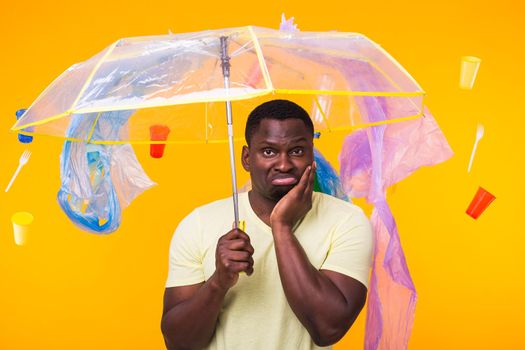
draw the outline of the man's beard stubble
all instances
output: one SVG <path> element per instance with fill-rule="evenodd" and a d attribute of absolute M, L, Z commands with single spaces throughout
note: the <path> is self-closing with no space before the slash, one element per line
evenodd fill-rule
<path fill-rule="evenodd" d="M 280 201 L 293 187 L 294 186 L 287 188 L 276 188 L 272 191 L 270 193 L 270 199 L 271 199 L 276 202 Z"/>

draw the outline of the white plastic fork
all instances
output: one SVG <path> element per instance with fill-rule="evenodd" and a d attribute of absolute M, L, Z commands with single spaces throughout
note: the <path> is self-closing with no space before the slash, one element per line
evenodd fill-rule
<path fill-rule="evenodd" d="M 28 161 L 31 154 L 31 151 L 27 150 L 25 150 L 22 154 L 19 160 L 19 164 L 17 169 L 14 174 L 5 190 L 7 193 L 11 186 L 21 169 Z"/>
<path fill-rule="evenodd" d="M 484 135 L 484 127 L 482 124 L 478 124 L 477 127 L 476 134 L 476 138 L 473 149 L 471 155 L 469 163 L 467 172 L 470 173 L 470 172 L 478 144 Z"/>

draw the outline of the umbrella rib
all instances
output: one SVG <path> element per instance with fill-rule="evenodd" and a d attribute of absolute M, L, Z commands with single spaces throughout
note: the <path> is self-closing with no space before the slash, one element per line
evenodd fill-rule
<path fill-rule="evenodd" d="M 55 115 L 51 117 L 40 120 L 25 124 L 21 126 L 17 126 L 16 124 L 9 130 L 14 131 L 16 131 L 20 133 L 20 131 L 19 130 L 34 126 L 38 126 L 55 120 L 60 119 L 73 113 L 72 112 L 71 110 L 67 110 L 66 112 Z"/>
<path fill-rule="evenodd" d="M 247 51 L 248 50 L 252 49 L 252 47 L 247 48 L 246 47 L 251 44 L 255 45 L 252 43 L 248 42 L 242 45 L 231 54 L 230 53 L 230 58 L 237 57 L 235 56 L 239 55 L 241 50 L 246 48 Z M 231 39 L 230 40 L 238 44 L 237 42 Z"/>
<path fill-rule="evenodd" d="M 314 95 L 314 100 L 316 104 L 316 105 L 320 112 L 327 126 L 329 132 L 330 130 L 331 132 L 331 128 L 327 117 L 320 104 L 318 99 L 316 95 Z"/>
<path fill-rule="evenodd" d="M 371 61 L 368 61 L 368 65 L 369 64 L 373 67 L 380 73 L 395 87 L 399 90 L 402 90 L 400 86 L 385 72 L 378 65 Z M 413 83 L 414 79 L 407 73 L 409 72 L 404 71 L 406 75 L 410 78 Z M 418 108 L 410 98 L 409 101 L 415 108 Z M 420 87 L 419 84 L 416 83 L 416 86 Z M 395 63 L 395 61 L 392 57 L 392 61 L 394 61 Z M 399 63 L 397 66 L 400 67 Z M 423 109 L 421 109 L 422 113 Z"/>
<path fill-rule="evenodd" d="M 249 25 L 248 29 L 252 38 L 259 63 L 260 64 L 267 89 L 274 90 L 274 88 L 270 78 L 268 68 L 264 59 L 260 45 L 251 25 L 250 27 Z"/>
<path fill-rule="evenodd" d="M 394 63 L 394 64 L 401 72 L 405 73 L 406 77 L 407 75 L 413 83 L 422 90 L 423 90 L 419 84 L 408 72 L 397 60 L 382 47 L 376 43 L 369 39 L 365 37 L 367 39 L 371 41 L 379 51 L 383 53 L 390 61 Z"/>
<path fill-rule="evenodd" d="M 81 114 L 98 112 L 102 111 L 103 112 L 123 110 L 138 109 L 143 109 L 157 107 L 177 105 L 195 103 L 210 102 L 224 102 L 227 100 L 235 101 L 238 100 L 243 100 L 257 97 L 269 94 L 272 91 L 265 90 L 252 93 L 246 93 L 241 96 L 231 96 L 226 99 L 224 97 L 208 98 L 203 98 L 203 97 L 187 99 L 186 100 L 182 99 L 160 103 L 147 104 L 135 104 L 123 105 L 116 107 L 96 107 L 82 108 L 74 112 L 77 114 Z M 33 124 L 26 124 L 29 126 L 35 125 Z M 24 124 L 24 129 L 26 126 Z"/>
<path fill-rule="evenodd" d="M 95 118 L 95 119 L 88 135 L 87 139 L 87 143 L 90 143 L 95 129 L 96 124 L 102 113 L 103 112 L 99 112 Z"/>
<path fill-rule="evenodd" d="M 424 117 L 424 112 L 420 111 L 418 114 L 406 117 L 397 118 L 368 123 L 356 125 L 340 127 L 335 128 L 331 130 L 332 132 L 337 131 L 349 131 L 376 126 L 383 125 L 393 124 L 417 119 L 421 117 Z"/>
<path fill-rule="evenodd" d="M 70 109 L 70 110 L 74 110 L 74 109 L 80 98 L 87 88 L 88 86 L 91 82 L 95 74 L 98 70 L 101 65 L 104 61 L 112 52 L 116 46 L 119 42 L 120 41 L 117 41 L 112 44 L 108 50 L 102 57 L 97 64 L 93 69 L 93 70 L 88 77 L 86 81 L 82 87 L 77 97 L 73 103 Z"/>
<path fill-rule="evenodd" d="M 426 94 L 424 91 L 418 92 L 397 92 L 361 91 L 352 91 L 330 90 L 304 90 L 298 89 L 296 90 L 292 89 L 276 89 L 273 91 L 277 93 L 288 94 L 293 94 L 316 95 L 322 94 L 331 95 L 354 96 L 392 97 L 405 97 L 422 96 Z"/>

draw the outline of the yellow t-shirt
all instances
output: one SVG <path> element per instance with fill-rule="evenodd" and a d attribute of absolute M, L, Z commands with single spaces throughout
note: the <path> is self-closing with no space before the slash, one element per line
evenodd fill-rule
<path fill-rule="evenodd" d="M 242 273 L 237 283 L 227 292 L 219 317 L 214 338 L 206 349 L 213 350 L 288 350 L 332 349 L 319 347 L 314 344 L 309 334 L 290 308 L 281 285 L 271 229 L 254 212 L 250 205 L 247 191 L 239 194 L 239 218 L 246 221 L 246 231 L 254 248 L 254 272 L 250 277 Z M 313 191 L 312 208 L 295 228 L 294 233 L 306 253 L 311 264 L 317 268 L 335 271 L 349 276 L 359 281 L 367 287 L 373 252 L 373 238 L 370 223 L 359 207 L 331 196 Z M 182 220 L 175 231 L 170 247 L 169 269 L 166 287 L 171 287 L 195 284 L 209 279 L 215 270 L 215 252 L 218 239 L 231 230 L 234 219 L 232 198 L 228 197 L 197 208 Z"/>

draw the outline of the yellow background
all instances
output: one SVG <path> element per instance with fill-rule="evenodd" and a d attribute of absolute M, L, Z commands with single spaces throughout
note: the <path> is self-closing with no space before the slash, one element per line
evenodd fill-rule
<path fill-rule="evenodd" d="M 17 109 L 27 107 L 50 82 L 72 64 L 87 59 L 120 37 L 149 35 L 247 25 L 278 27 L 281 12 L 294 17 L 302 30 L 322 31 L 329 30 L 361 32 L 380 44 L 402 64 L 428 93 L 427 103 L 447 137 L 456 155 L 444 164 L 420 170 L 389 192 L 389 198 L 399 229 L 408 264 L 419 295 L 410 349 L 524 349 L 525 282 L 523 269 L 524 231 L 521 219 L 524 215 L 523 157 L 524 123 L 524 10 L 519 1 L 388 1 L 288 2 L 284 5 L 251 1 L 146 1 L 31 2 L 10 0 L 0 4 L 1 55 L 0 114 L 0 349 L 163 349 L 160 322 L 169 241 L 178 221 L 196 206 L 230 194 L 230 179 L 226 146 L 168 146 L 164 159 L 155 160 L 148 157 L 148 145 L 134 148 L 148 175 L 159 184 L 139 197 L 124 211 L 121 229 L 108 236 L 99 236 L 81 231 L 72 224 L 58 206 L 60 139 L 38 136 L 28 147 L 17 142 L 16 135 L 8 132 Z M 458 88 L 460 58 L 464 54 L 483 58 L 474 90 L 465 92 Z M 27 246 L 15 246 L 9 218 L 15 211 L 33 212 L 35 218 Z M 464 213 L 479 184 L 498 197 L 478 221 L 473 220 Z M 336 349 L 363 348 L 365 312 Z M 318 140 L 317 146 L 336 167 L 342 135 Z M 478 122 L 484 123 L 486 132 L 469 175 L 466 170 Z M 3 192 L 25 148 L 34 153 L 8 193 Z M 239 169 L 239 185 L 249 177 Z"/>

